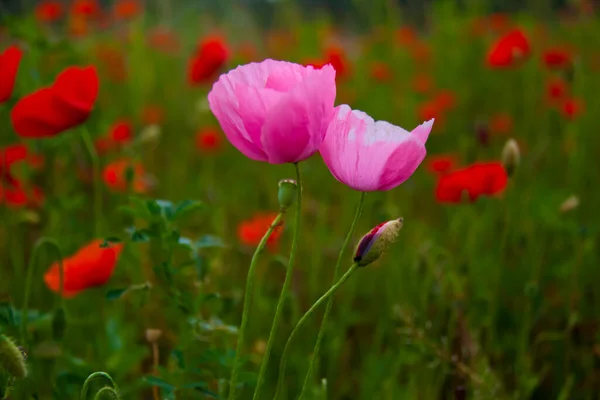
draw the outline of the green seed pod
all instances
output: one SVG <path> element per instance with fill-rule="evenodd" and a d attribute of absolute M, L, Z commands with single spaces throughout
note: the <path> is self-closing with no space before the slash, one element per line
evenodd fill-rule
<path fill-rule="evenodd" d="M 279 182 L 278 201 L 279 199 L 280 210 L 283 212 L 287 210 L 294 202 L 296 197 L 297 185 L 297 181 L 290 179 L 284 179 Z"/>
<path fill-rule="evenodd" d="M 511 177 L 514 173 L 520 162 L 520 151 L 519 147 L 517 143 L 514 139 L 509 139 L 506 143 L 503 149 L 502 154 L 502 161 L 508 176 Z"/>
<path fill-rule="evenodd" d="M 0 335 L 0 368 L 2 369 L 11 376 L 18 379 L 24 379 L 27 375 L 27 371 L 25 357 L 21 350 L 19 349 L 11 339 L 1 334 Z"/>

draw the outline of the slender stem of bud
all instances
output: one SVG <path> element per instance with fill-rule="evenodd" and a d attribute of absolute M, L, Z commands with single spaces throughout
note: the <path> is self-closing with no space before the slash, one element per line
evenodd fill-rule
<path fill-rule="evenodd" d="M 88 376 L 88 377 L 85 381 L 82 389 L 81 396 L 81 400 L 87 400 L 89 390 L 90 390 L 91 383 L 93 380 L 102 379 L 106 380 L 110 386 L 106 386 L 114 391 L 113 392 L 117 393 L 117 388 L 117 386 L 113 380 L 110 375 L 104 372 L 95 372 Z M 117 400 L 119 398 L 117 394 Z M 96 394 L 96 398 L 98 397 Z"/>
<path fill-rule="evenodd" d="M 82 140 L 90 159 L 92 167 L 93 196 L 94 235 L 95 239 L 99 236 L 101 219 L 102 217 L 102 206 L 100 168 L 100 161 L 95 147 L 88 130 L 84 125 L 81 131 Z"/>
<path fill-rule="evenodd" d="M 280 212 L 273 221 L 265 234 L 261 240 L 253 255 L 247 275 L 244 301 L 241 325 L 238 335 L 238 339 L 236 351 L 233 363 L 232 371 L 229 384 L 229 400 L 235 400 L 235 394 L 236 384 L 241 364 L 241 355 L 243 348 L 247 324 L 248 320 L 249 310 L 251 308 L 252 296 L 254 292 L 255 276 L 255 272 L 259 255 L 266 245 L 267 241 L 277 226 L 280 224 L 284 214 Z"/>
<path fill-rule="evenodd" d="M 298 186 L 296 190 L 296 207 L 295 222 L 292 245 L 286 271 L 284 282 L 280 294 L 265 351 L 262 361 L 256 386 L 252 400 L 258 400 L 261 389 L 264 384 L 266 371 L 277 330 L 281 320 L 284 304 L 289 294 L 294 265 L 297 251 L 301 217 L 301 200 L 302 186 L 299 166 L 297 162 L 295 165 L 296 173 L 296 181 Z"/>
<path fill-rule="evenodd" d="M 60 299 L 62 308 L 66 313 L 65 303 L 63 294 L 64 290 L 64 266 L 62 253 L 58 244 L 54 239 L 43 237 L 38 240 L 34 246 L 29 262 L 26 277 L 23 307 L 21 315 L 21 335 L 20 340 L 23 345 L 26 345 L 26 330 L 28 319 L 28 312 L 29 300 L 31 292 L 31 287 L 35 263 L 40 248 L 45 244 L 51 246 L 54 250 L 58 258 L 59 268 L 59 277 Z"/>
<path fill-rule="evenodd" d="M 108 387 L 104 387 L 98 391 L 94 398 L 94 400 L 119 400 L 120 398 L 118 393 L 115 389 Z"/>
<path fill-rule="evenodd" d="M 348 270 L 326 293 L 322 295 L 300 319 L 295 326 L 288 339 L 284 348 L 281 359 L 280 364 L 277 387 L 274 399 L 276 400 L 280 397 L 283 386 L 286 366 L 291 343 L 297 334 L 300 328 L 316 310 L 316 309 L 335 293 L 348 279 L 358 267 L 358 264 L 354 263 Z"/>
<path fill-rule="evenodd" d="M 330 297 L 327 303 L 326 307 L 313 351 L 308 371 L 306 375 L 299 399 L 302 400 L 306 394 L 312 374 L 316 365 L 321 344 L 326 328 L 327 321 L 333 304 L 333 297 Z M 365 192 L 361 192 L 359 201 L 356 208 L 355 215 L 338 256 L 337 262 L 334 271 L 332 285 L 339 279 L 340 271 L 344 254 L 350 242 L 361 214 L 366 193 Z"/>

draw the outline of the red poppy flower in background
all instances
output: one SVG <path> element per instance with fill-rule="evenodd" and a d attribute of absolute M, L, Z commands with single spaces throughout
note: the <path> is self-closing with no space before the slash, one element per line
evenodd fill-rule
<path fill-rule="evenodd" d="M 12 184 L 16 184 L 17 180 L 13 177 L 11 169 L 15 163 L 24 161 L 33 169 L 39 169 L 44 163 L 43 157 L 30 153 L 29 149 L 23 144 L 13 144 L 0 148 L 0 183 L 4 182 Z"/>
<path fill-rule="evenodd" d="M 434 101 L 429 100 L 423 103 L 419 106 L 417 111 L 418 119 L 427 121 L 431 119 L 435 119 L 438 126 L 443 123 L 444 115 L 443 110 L 441 110 L 438 104 Z"/>
<path fill-rule="evenodd" d="M 490 117 L 488 126 L 489 128 L 489 132 L 494 135 L 506 135 L 512 132 L 514 123 L 511 115 L 507 113 L 496 113 Z"/>
<path fill-rule="evenodd" d="M 59 74 L 55 81 L 51 86 L 40 89 L 20 99 L 11 112 L 11 119 L 14 129 L 20 136 L 30 138 L 41 138 L 54 136 L 64 131 L 79 125 L 86 121 L 94 106 L 98 92 L 99 86 L 98 76 L 94 67 L 69 67 Z"/>
<path fill-rule="evenodd" d="M 164 111 L 162 107 L 157 105 L 148 105 L 143 108 L 142 112 L 141 117 L 142 122 L 147 125 L 161 125 L 164 121 Z"/>
<path fill-rule="evenodd" d="M 75 0 L 72 4 L 71 9 L 71 13 L 76 16 L 93 17 L 97 16 L 100 12 L 100 8 L 98 4 L 95 0 Z"/>
<path fill-rule="evenodd" d="M 219 131 L 212 127 L 208 127 L 200 130 L 196 135 L 196 146 L 199 151 L 209 153 L 218 151 L 222 145 L 222 137 Z"/>
<path fill-rule="evenodd" d="M 546 92 L 547 96 L 547 99 L 551 105 L 556 105 L 560 101 L 564 99 L 569 93 L 569 89 L 567 83 L 563 79 L 559 78 L 553 78 L 547 82 L 547 88 Z"/>
<path fill-rule="evenodd" d="M 495 13 L 489 16 L 488 21 L 490 29 L 497 33 L 503 33 L 507 31 L 510 27 L 511 22 L 509 16 L 503 13 Z"/>
<path fill-rule="evenodd" d="M 113 12 L 116 18 L 124 20 L 131 19 L 138 15 L 142 12 L 142 6 L 138 1 L 134 0 L 119 0 L 114 4 L 113 8 Z"/>
<path fill-rule="evenodd" d="M 557 48 L 559 47 L 547 49 L 543 54 L 542 59 L 547 68 L 554 69 L 559 69 L 567 67 L 572 64 L 572 56 L 571 52 L 563 48 Z"/>
<path fill-rule="evenodd" d="M 448 111 L 455 107 L 456 103 L 456 96 L 454 92 L 450 90 L 442 90 L 437 93 L 433 99 L 433 101 L 437 108 L 443 112 Z"/>
<path fill-rule="evenodd" d="M 43 1 L 37 4 L 35 8 L 35 16 L 38 21 L 47 23 L 56 21 L 56 20 L 60 19 L 63 14 L 63 8 L 62 4 L 57 1 L 47 0 L 48 1 Z"/>
<path fill-rule="evenodd" d="M 78 250 L 75 254 L 63 260 L 64 275 L 63 288 L 63 297 L 70 298 L 87 289 L 104 285 L 108 282 L 111 277 L 123 248 L 123 244 L 116 244 L 108 243 L 108 247 L 102 247 L 104 240 L 96 239 Z M 54 262 L 49 268 L 44 276 L 44 280 L 48 288 L 55 293 L 60 293 L 60 266 L 58 262 Z"/>
<path fill-rule="evenodd" d="M 166 54 L 175 54 L 179 52 L 180 46 L 180 42 L 178 36 L 172 31 L 165 27 L 156 27 L 149 32 L 148 37 L 148 45 L 156 50 Z"/>
<path fill-rule="evenodd" d="M 389 82 L 392 78 L 392 72 L 388 64 L 384 62 L 380 61 L 373 61 L 370 66 L 370 74 L 373 79 L 379 82 Z"/>
<path fill-rule="evenodd" d="M 125 159 L 121 159 L 111 163 L 104 168 L 103 173 L 103 179 L 106 185 L 111 189 L 118 192 L 126 192 L 128 188 L 127 173 L 128 168 L 133 168 L 133 175 L 132 190 L 136 193 L 145 193 L 149 190 L 149 186 L 146 180 L 146 171 L 141 163 Z"/>
<path fill-rule="evenodd" d="M 430 63 L 431 59 L 431 50 L 428 44 L 423 41 L 416 41 L 411 48 L 411 54 L 415 62 L 419 65 L 425 65 Z"/>
<path fill-rule="evenodd" d="M 127 76 L 127 65 L 125 55 L 122 50 L 109 46 L 100 44 L 96 47 L 95 54 L 102 68 L 101 72 L 105 72 L 108 78 L 116 82 L 122 82 L 126 80 Z"/>
<path fill-rule="evenodd" d="M 413 90 L 417 93 L 423 94 L 427 93 L 431 91 L 433 87 L 433 81 L 430 75 L 426 73 L 417 73 L 414 77 L 412 81 L 412 86 Z"/>
<path fill-rule="evenodd" d="M 11 46 L 2 53 L 0 53 L 0 104 L 4 102 L 10 98 L 12 94 L 21 58 L 22 58 L 22 52 L 17 46 Z"/>
<path fill-rule="evenodd" d="M 575 98 L 566 98 L 562 104 L 560 110 L 564 117 L 570 120 L 574 120 L 582 114 L 584 110 L 584 104 L 582 100 Z"/>
<path fill-rule="evenodd" d="M 238 227 L 237 233 L 240 241 L 244 244 L 250 246 L 257 246 L 261 240 L 263 236 L 267 231 L 277 215 L 276 213 L 260 213 L 249 219 L 242 222 Z M 267 241 L 267 245 L 272 249 L 276 248 L 277 245 L 282 232 L 281 225 L 275 228 L 271 236 Z"/>
<path fill-rule="evenodd" d="M 12 183 L 4 184 L 0 183 L 0 201 L 5 203 L 9 207 L 19 208 L 29 206 L 40 207 L 44 200 L 44 196 L 42 190 L 36 186 L 29 188 L 25 188 L 23 184 L 17 180 Z"/>
<path fill-rule="evenodd" d="M 188 80 L 191 85 L 206 83 L 212 81 L 215 76 L 228 60 L 230 52 L 223 38 L 219 36 L 210 36 L 202 40 L 196 53 L 189 61 L 188 72 Z"/>
<path fill-rule="evenodd" d="M 407 26 L 403 26 L 396 31 L 396 37 L 397 41 L 401 46 L 410 47 L 417 41 L 417 35 L 411 27 Z"/>
<path fill-rule="evenodd" d="M 439 155 L 430 155 L 426 161 L 426 167 L 428 171 L 436 175 L 448 173 L 453 170 L 457 167 L 458 163 L 456 156 L 449 154 L 443 154 Z"/>
<path fill-rule="evenodd" d="M 237 52 L 238 55 L 244 63 L 247 63 L 258 60 L 258 52 L 256 47 L 253 43 L 248 41 L 243 41 L 239 46 Z"/>
<path fill-rule="evenodd" d="M 467 167 L 440 177 L 436 189 L 436 197 L 439 202 L 446 203 L 460 203 L 463 198 L 463 193 L 467 194 L 470 201 L 474 202 L 481 196 L 491 196 L 502 192 L 505 188 L 508 181 L 508 177 L 503 165 L 499 162 L 493 162 L 489 163 L 477 163 Z"/>
<path fill-rule="evenodd" d="M 332 46 L 327 48 L 325 52 L 325 60 L 324 64 L 331 64 L 336 71 L 336 80 L 344 78 L 350 75 L 350 67 L 344 49 L 340 47 L 336 46 Z"/>
<path fill-rule="evenodd" d="M 495 43 L 491 46 L 487 59 L 487 64 L 492 68 L 505 68 L 520 64 L 523 61 L 530 55 L 531 50 L 529 42 L 523 31 L 519 29 L 516 29 L 511 31 L 502 37 Z"/>
<path fill-rule="evenodd" d="M 133 128 L 131 122 L 128 120 L 117 120 L 111 127 L 107 136 L 96 139 L 96 148 L 101 153 L 105 153 L 109 151 L 120 147 L 130 142 L 133 137 Z"/>

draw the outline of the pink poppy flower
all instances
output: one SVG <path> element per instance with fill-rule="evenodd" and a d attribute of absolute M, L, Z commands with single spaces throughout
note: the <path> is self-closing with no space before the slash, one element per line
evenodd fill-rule
<path fill-rule="evenodd" d="M 327 131 L 327 127 L 333 115 L 336 90 L 334 68 L 329 65 L 316 69 L 288 62 L 267 59 L 262 62 L 243 65 L 221 76 L 208 95 L 209 107 L 219 122 L 228 140 L 242 153 L 253 160 L 268 162 L 272 164 L 295 163 L 308 158 L 318 150 Z"/>
<path fill-rule="evenodd" d="M 365 113 L 357 110 L 353 110 L 347 105 L 337 106 L 334 117 L 328 128 L 327 134 L 321 147 L 320 152 L 326 165 L 337 180 L 356 190 L 363 191 L 383 191 L 392 189 L 406 181 L 414 172 L 426 155 L 425 143 L 433 126 L 434 119 L 425 122 L 410 132 L 384 121 L 376 121 Z"/>

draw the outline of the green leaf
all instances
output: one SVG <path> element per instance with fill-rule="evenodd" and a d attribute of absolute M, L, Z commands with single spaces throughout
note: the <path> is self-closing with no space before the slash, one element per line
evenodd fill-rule
<path fill-rule="evenodd" d="M 107 237 L 109 238 L 105 238 L 103 242 L 100 246 L 102 248 L 106 248 L 110 247 L 110 244 L 121 243 L 122 241 L 120 238 L 116 237 Z"/>
<path fill-rule="evenodd" d="M 225 244 L 221 238 L 213 235 L 205 235 L 198 239 L 195 244 L 198 249 L 207 248 L 222 247 L 220 248 L 225 247 Z"/>
<path fill-rule="evenodd" d="M 149 375 L 144 377 L 143 380 L 144 381 L 149 384 L 153 386 L 157 386 L 168 391 L 173 391 L 177 388 L 175 386 L 157 377 Z"/>
<path fill-rule="evenodd" d="M 118 288 L 116 289 L 111 289 L 106 292 L 105 297 L 108 300 L 116 300 L 123 296 L 129 289 L 130 288 Z"/>
<path fill-rule="evenodd" d="M 193 200 L 184 200 L 176 205 L 171 216 L 170 220 L 174 221 L 180 219 L 184 216 L 194 211 L 201 209 L 205 205 L 202 202 Z"/>

